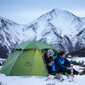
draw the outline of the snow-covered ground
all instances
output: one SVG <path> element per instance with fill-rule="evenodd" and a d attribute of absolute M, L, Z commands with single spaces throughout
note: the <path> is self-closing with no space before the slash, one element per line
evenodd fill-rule
<path fill-rule="evenodd" d="M 69 78 L 63 75 L 62 76 L 64 79 L 65 80 L 61 82 L 60 80 L 55 79 L 51 77 L 51 79 L 47 80 L 46 81 L 47 77 L 35 76 L 7 76 L 4 74 L 0 74 L 0 85 L 64 85 L 62 84 L 67 85 L 82 85 L 80 84 L 84 85 L 85 81 L 85 75 L 79 76 L 81 75 L 75 75 L 75 78 L 74 76 L 73 81 L 69 82 L 70 79 L 71 81 L 71 77 Z M 79 66 L 74 66 L 75 69 L 79 71 L 80 71 L 79 67 L 80 68 Z M 0 70 L 2 67 L 3 66 L 0 66 Z"/>
<path fill-rule="evenodd" d="M 74 65 L 73 68 L 79 72 L 83 71 L 84 67 L 78 66 L 79 65 Z"/>
<path fill-rule="evenodd" d="M 85 57 L 74 57 L 72 58 L 67 58 L 70 60 L 75 61 L 80 63 L 84 62 L 82 63 L 85 64 Z"/>
<path fill-rule="evenodd" d="M 0 83 L 3 83 L 1 84 L 0 85 L 64 85 L 62 84 L 67 85 L 84 85 L 85 81 L 85 75 L 79 76 L 81 75 L 76 75 L 74 79 L 72 80 L 74 81 L 69 82 L 69 79 L 65 76 L 62 77 L 66 80 L 62 81 L 62 82 L 56 79 L 50 79 L 46 81 L 46 78 L 48 77 L 40 77 L 34 76 L 30 77 L 26 77 L 20 76 L 22 77 L 18 76 L 5 76 L 4 74 L 0 74 Z"/>

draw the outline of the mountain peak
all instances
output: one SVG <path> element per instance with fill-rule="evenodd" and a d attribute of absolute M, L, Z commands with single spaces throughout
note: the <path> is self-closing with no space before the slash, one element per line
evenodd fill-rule
<path fill-rule="evenodd" d="M 73 38 L 76 34 L 79 34 L 77 33 L 83 29 L 83 27 L 84 23 L 82 22 L 80 17 L 78 17 L 71 13 L 65 10 L 57 9 L 58 8 L 54 9 L 51 11 L 41 16 L 36 20 L 33 22 L 38 24 L 37 25 L 40 23 L 43 23 L 41 24 L 46 25 L 48 23 L 49 25 L 49 23 L 55 27 L 58 32 L 61 32 L 58 34 L 62 34 L 60 35 L 62 36 L 66 35 L 69 36 L 69 38 Z"/>

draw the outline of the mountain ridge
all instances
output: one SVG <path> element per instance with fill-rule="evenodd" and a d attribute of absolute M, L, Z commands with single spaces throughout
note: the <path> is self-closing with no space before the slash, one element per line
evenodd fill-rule
<path fill-rule="evenodd" d="M 58 9 L 53 9 L 53 10 L 41 16 L 34 21 L 26 25 L 21 25 L 11 21 L 4 18 L 1 18 L 0 16 L 0 44 L 3 46 L 1 47 L 5 46 L 8 50 L 8 54 L 11 53 L 11 52 L 15 47 L 21 43 L 26 42 L 24 41 L 29 41 L 34 40 L 46 42 L 49 44 L 53 45 L 56 49 L 61 50 L 62 50 L 68 53 L 73 51 L 78 50 L 85 46 L 84 42 L 83 42 L 85 40 L 84 37 L 85 36 L 84 33 L 85 24 L 80 17 L 78 17 L 75 15 L 67 11 L 62 10 Z M 80 42 L 79 39 L 84 39 Z M 5 21 L 5 25 L 4 23 Z"/>

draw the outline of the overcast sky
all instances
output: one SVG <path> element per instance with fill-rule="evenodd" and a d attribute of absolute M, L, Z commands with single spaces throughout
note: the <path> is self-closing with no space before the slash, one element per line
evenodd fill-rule
<path fill-rule="evenodd" d="M 17 23 L 21 24 L 25 24 L 29 23 L 34 20 L 36 19 L 43 14 L 48 12 L 55 8 L 57 8 L 69 11 L 76 15 L 81 17 L 85 17 L 85 0 L 0 0 L 0 16 L 1 16 L 16 22 Z"/>

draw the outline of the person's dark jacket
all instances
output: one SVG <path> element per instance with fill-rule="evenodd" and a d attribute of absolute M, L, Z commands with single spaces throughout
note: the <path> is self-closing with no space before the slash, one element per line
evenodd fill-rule
<path fill-rule="evenodd" d="M 48 70 L 48 73 L 52 74 L 51 73 L 52 66 L 49 66 L 50 61 L 51 63 L 52 57 L 48 57 L 46 52 L 44 55 L 44 57 L 45 63 Z"/>
<path fill-rule="evenodd" d="M 57 67 L 63 69 L 68 69 L 68 67 L 63 64 L 67 63 L 69 67 L 72 63 L 68 60 L 66 58 L 62 58 L 58 55 L 56 55 L 54 59 L 54 60 L 56 67 L 57 69 Z"/>

